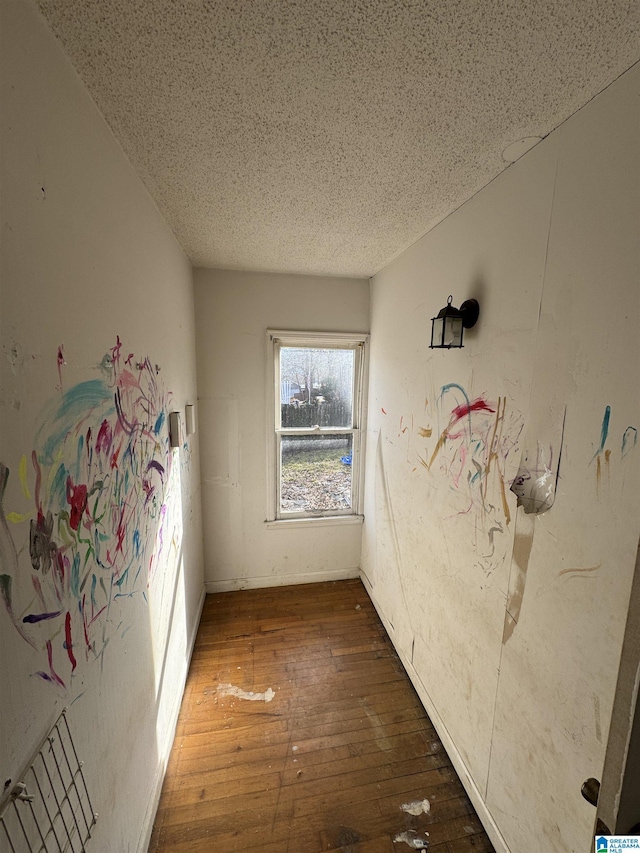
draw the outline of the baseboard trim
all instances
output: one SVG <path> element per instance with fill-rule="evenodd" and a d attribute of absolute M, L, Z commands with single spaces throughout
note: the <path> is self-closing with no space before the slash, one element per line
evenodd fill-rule
<path fill-rule="evenodd" d="M 202 588 L 201 594 L 197 610 L 197 617 L 194 621 L 189 638 L 187 662 L 184 672 L 184 676 L 181 688 L 177 693 L 177 698 L 173 708 L 170 732 L 170 736 L 167 740 L 168 745 L 164 755 L 160 756 L 146 813 L 138 849 L 140 853 L 148 853 L 152 833 L 170 753 L 174 742 L 178 719 L 187 678 L 194 649 L 199 625 L 206 595 L 206 589 Z"/>
<path fill-rule="evenodd" d="M 205 588 L 207 593 L 225 592 L 246 589 L 253 589 L 321 582 L 343 580 L 358 578 L 361 574 L 358 566 L 343 569 L 305 573 L 263 576 L 206 581 Z"/>
<path fill-rule="evenodd" d="M 442 719 L 412 663 L 394 643 L 395 648 L 410 679 L 463 785 L 497 853 L 512 853 L 509 848 L 465 762 L 458 750 Z M 374 594 L 372 586 L 365 573 L 361 571 L 360 576 L 379 616 L 393 643 L 394 630 L 386 618 Z"/>

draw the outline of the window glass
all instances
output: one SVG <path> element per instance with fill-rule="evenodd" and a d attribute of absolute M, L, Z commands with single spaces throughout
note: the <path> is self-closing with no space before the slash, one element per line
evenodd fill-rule
<path fill-rule="evenodd" d="M 333 427 L 352 427 L 353 421 L 354 350 L 283 346 L 280 350 L 280 374 L 281 428 Z"/>
<path fill-rule="evenodd" d="M 353 438 L 351 434 L 324 434 L 318 435 L 287 435 L 281 437 L 280 513 L 320 512 L 329 510 L 342 511 L 352 509 L 352 456 Z"/>
<path fill-rule="evenodd" d="M 357 516 L 361 513 L 364 392 L 363 384 L 366 373 L 366 334 L 267 330 L 273 358 L 269 372 L 270 396 L 273 403 L 273 440 L 269 442 L 268 460 L 269 482 L 267 521 Z"/>

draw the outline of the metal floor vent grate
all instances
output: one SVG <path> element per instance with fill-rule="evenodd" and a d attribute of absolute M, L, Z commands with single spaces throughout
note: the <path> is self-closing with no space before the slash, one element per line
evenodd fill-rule
<path fill-rule="evenodd" d="M 82 768 L 64 710 L 46 737 L 20 782 L 15 784 L 0 807 L 0 850 L 12 853 L 86 853 L 86 845 L 97 817 L 93 811 Z"/>

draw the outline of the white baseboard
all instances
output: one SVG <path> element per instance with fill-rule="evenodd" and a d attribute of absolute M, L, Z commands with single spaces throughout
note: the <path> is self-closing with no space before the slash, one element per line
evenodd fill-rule
<path fill-rule="evenodd" d="M 188 655 L 181 687 L 176 693 L 176 699 L 172 713 L 170 735 L 167 739 L 165 754 L 160 756 L 144 821 L 138 848 L 139 853 L 148 853 L 149 846 L 160 798 L 168 761 L 175 738 L 176 729 L 187 677 L 194 648 L 198 629 L 205 600 L 206 591 L 203 587 L 197 610 L 197 617 L 192 625 L 188 643 Z"/>
<path fill-rule="evenodd" d="M 395 648 L 408 675 L 463 785 L 497 853 L 511 853 L 511 852 L 467 766 L 445 725 L 412 663 L 399 648 Z M 385 617 L 382 609 L 376 599 L 370 582 L 365 573 L 361 571 L 361 577 L 374 606 L 392 641 L 394 633 L 393 628 Z"/>
<path fill-rule="evenodd" d="M 257 576 L 253 577 L 205 581 L 206 593 L 215 593 L 246 589 L 267 588 L 272 587 L 341 580 L 354 579 L 360 576 L 359 566 L 342 569 L 304 573 Z"/>

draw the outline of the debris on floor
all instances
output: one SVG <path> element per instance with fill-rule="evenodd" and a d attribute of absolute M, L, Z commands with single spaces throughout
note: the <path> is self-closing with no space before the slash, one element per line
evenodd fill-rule
<path fill-rule="evenodd" d="M 429 800 L 425 798 L 424 800 L 420 800 L 404 803 L 401 807 L 402 810 L 412 815 L 417 816 L 421 814 L 428 814 L 430 811 L 430 804 Z"/>
<path fill-rule="evenodd" d="M 409 830 L 398 834 L 393 839 L 395 843 L 402 842 L 407 844 L 411 848 L 417 850 L 428 850 L 429 843 L 426 837 L 429 833 L 420 834 L 413 830 Z"/>
<path fill-rule="evenodd" d="M 231 684 L 224 684 L 220 683 L 217 688 L 218 695 L 225 696 L 233 696 L 242 699 L 253 701 L 259 701 L 270 702 L 275 697 L 275 693 L 270 686 L 267 690 L 263 692 L 246 691 Z"/>

